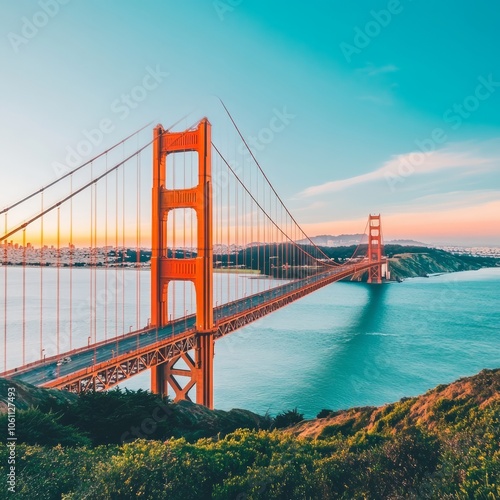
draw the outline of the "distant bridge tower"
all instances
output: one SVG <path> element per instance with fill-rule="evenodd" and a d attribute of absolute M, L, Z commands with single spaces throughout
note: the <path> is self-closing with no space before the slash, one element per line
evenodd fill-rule
<path fill-rule="evenodd" d="M 368 243 L 368 258 L 371 263 L 371 261 L 380 262 L 382 259 L 382 246 L 381 223 L 380 215 L 373 215 L 369 214 Z M 380 263 L 379 265 L 370 267 L 369 270 L 368 283 L 382 283 L 382 266 Z"/>
<path fill-rule="evenodd" d="M 191 281 L 194 285 L 196 296 L 196 340 L 194 361 L 188 353 L 183 353 L 162 364 L 154 366 L 151 370 L 151 389 L 154 393 L 167 395 L 169 385 L 175 393 L 175 400 L 189 399 L 188 392 L 196 385 L 196 402 L 213 409 L 213 358 L 214 354 L 213 289 L 212 199 L 211 166 L 211 126 L 206 118 L 201 121 L 196 129 L 173 133 L 165 131 L 160 124 L 154 130 L 153 159 L 152 225 L 151 290 L 151 325 L 159 329 L 164 328 L 168 322 L 168 286 L 170 282 L 178 280 Z M 176 259 L 167 255 L 167 228 L 169 224 L 169 211 L 181 208 L 189 208 L 195 210 L 197 217 L 197 256 L 193 258 Z M 166 189 L 167 155 L 179 152 L 198 152 L 198 184 L 192 188 L 182 189 Z M 183 387 L 175 376 L 188 377 L 189 381 Z M 176 363 L 181 359 L 186 363 L 187 368 L 175 368 Z"/>

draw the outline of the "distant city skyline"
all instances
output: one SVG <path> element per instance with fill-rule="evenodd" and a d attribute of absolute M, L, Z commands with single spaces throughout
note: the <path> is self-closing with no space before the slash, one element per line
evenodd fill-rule
<path fill-rule="evenodd" d="M 472 8 L 470 2 L 446 0 L 435 4 L 397 0 L 338 5 L 316 1 L 306 4 L 262 0 L 172 3 L 155 0 L 144 2 L 55 1 L 30 3 L 10 2 L 3 7 L 0 29 L 0 56 L 5 77 L 0 80 L 1 109 L 0 124 L 1 156 L 0 209 L 57 178 L 62 173 L 102 151 L 147 122 L 154 122 L 141 137 L 147 140 L 155 123 L 171 124 L 188 114 L 179 127 L 187 126 L 205 115 L 213 122 L 214 133 L 224 136 L 226 124 L 218 97 L 227 104 L 269 178 L 298 222 L 310 236 L 362 232 L 368 213 L 381 213 L 385 239 L 416 239 L 433 245 L 500 246 L 500 62 L 498 57 L 500 5 L 479 1 Z M 145 205 L 140 216 L 143 223 L 141 246 L 147 245 L 149 206 Z M 54 220 L 47 218 L 44 241 L 55 244 Z M 143 184 L 150 182 L 150 167 L 145 157 Z M 78 244 L 82 229 L 76 226 L 72 240 Z M 18 215 L 21 222 L 30 216 L 34 209 Z M 11 217 L 4 223 L 9 229 L 15 221 Z"/>

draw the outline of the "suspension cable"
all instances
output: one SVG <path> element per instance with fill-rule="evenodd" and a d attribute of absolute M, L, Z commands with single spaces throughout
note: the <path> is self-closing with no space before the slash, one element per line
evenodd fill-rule
<path fill-rule="evenodd" d="M 86 162 L 63 175 L 54 181 L 41 188 L 20 200 L 9 206 L 1 210 L 0 209 L 0 214 L 7 212 L 12 209 L 53 186 L 59 182 L 72 175 L 84 167 L 90 164 L 102 156 L 106 154 L 125 142 L 132 137 L 151 125 L 152 122 L 149 123 L 140 128 L 125 138 Z"/>
<path fill-rule="evenodd" d="M 102 174 L 89 182 L 80 188 L 74 191 L 69 195 L 38 214 L 1 237 L 0 238 L 0 242 L 6 239 L 10 236 L 25 228 L 29 225 L 74 197 L 75 196 L 89 187 L 95 184 L 100 180 L 119 168 L 129 160 L 137 155 L 154 142 L 154 139 L 139 150 L 132 154 L 130 156 Z"/>
<path fill-rule="evenodd" d="M 314 260 L 319 261 L 319 259 L 313 256 L 306 251 L 281 229 L 267 212 L 244 184 L 217 147 L 216 147 L 212 141 L 212 145 L 214 149 L 243 188 L 249 195 L 257 206 L 265 216 L 271 223 L 277 227 L 277 228 L 290 243 L 310 257 Z M 340 265 L 334 262 L 333 262 L 324 263 L 324 264 L 333 267 Z M 322 254 L 330 260 L 330 258 L 315 245 L 312 245 L 320 250 Z"/>
<path fill-rule="evenodd" d="M 231 121 L 238 134 L 252 158 L 262 174 L 264 178 L 271 188 L 273 192 L 284 208 L 286 212 L 291 219 L 295 224 L 302 234 L 311 244 L 314 247 L 323 255 L 328 259 L 330 259 L 311 239 L 305 232 L 290 212 L 273 186 L 253 153 L 244 137 L 228 109 L 222 100 L 223 99 L 218 98 Z"/>

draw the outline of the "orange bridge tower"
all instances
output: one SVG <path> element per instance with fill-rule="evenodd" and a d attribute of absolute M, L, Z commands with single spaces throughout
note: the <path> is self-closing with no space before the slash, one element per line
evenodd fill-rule
<path fill-rule="evenodd" d="M 213 409 L 213 358 L 214 354 L 213 283 L 212 204 L 211 160 L 211 125 L 205 117 L 195 129 L 181 132 L 166 132 L 160 124 L 154 130 L 153 157 L 152 226 L 151 287 L 151 326 L 161 329 L 168 324 L 168 286 L 171 281 L 192 281 L 196 295 L 196 343 L 194 351 L 194 360 L 187 352 L 151 368 L 151 389 L 154 393 L 167 395 L 169 385 L 175 393 L 175 400 L 189 399 L 188 392 L 195 386 L 197 403 Z M 167 232 L 169 224 L 169 212 L 178 208 L 195 210 L 197 218 L 197 255 L 193 258 L 176 259 L 174 254 L 169 258 L 167 247 Z M 198 184 L 194 187 L 182 189 L 167 189 L 166 184 L 168 161 L 168 155 L 181 152 L 196 152 L 198 156 Z M 188 377 L 188 382 L 183 386 L 175 376 Z M 188 367 L 176 368 L 176 364 L 181 358 Z"/>
<path fill-rule="evenodd" d="M 380 214 L 376 215 L 369 214 L 368 243 L 368 258 L 370 262 L 381 262 L 382 258 L 382 245 L 381 222 Z M 382 264 L 379 265 L 370 267 L 369 270 L 368 283 L 382 283 Z"/>

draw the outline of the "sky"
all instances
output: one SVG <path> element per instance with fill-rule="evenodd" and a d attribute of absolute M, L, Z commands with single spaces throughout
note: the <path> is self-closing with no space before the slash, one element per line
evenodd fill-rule
<path fill-rule="evenodd" d="M 187 114 L 194 120 L 207 115 L 215 128 L 222 119 L 218 97 L 226 103 L 246 138 L 254 138 L 255 152 L 264 170 L 294 216 L 310 236 L 362 232 L 369 213 L 381 213 L 385 239 L 408 238 L 429 243 L 500 246 L 500 35 L 500 5 L 492 2 L 409 0 L 360 1 L 353 3 L 325 1 L 297 2 L 253 0 L 150 0 L 143 2 L 128 0 L 20 0 L 3 4 L 0 22 L 0 147 L 0 209 L 57 178 L 59 166 L 68 164 L 68 150 L 75 150 L 92 131 L 101 128 L 88 155 L 81 154 L 82 161 L 100 152 L 147 123 L 170 125 Z M 144 90 L 130 97 L 138 85 Z"/>

